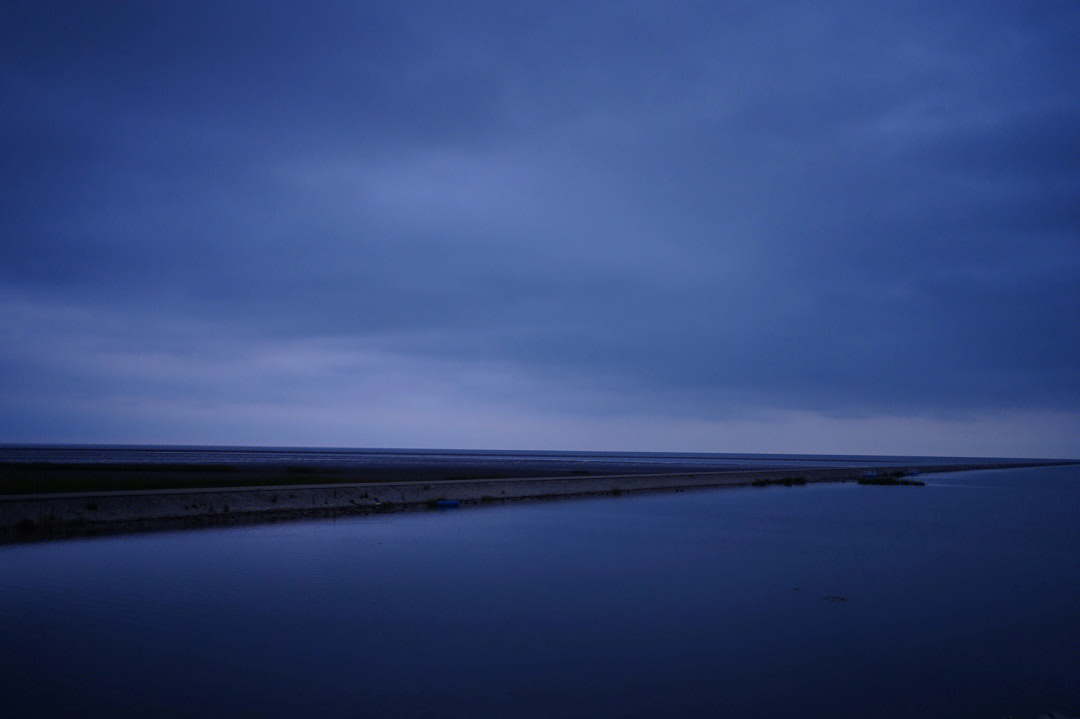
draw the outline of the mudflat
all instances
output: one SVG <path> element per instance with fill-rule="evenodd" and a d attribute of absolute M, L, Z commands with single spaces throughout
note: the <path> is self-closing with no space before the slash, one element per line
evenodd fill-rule
<path fill-rule="evenodd" d="M 799 485 L 814 482 L 860 481 L 871 484 L 918 484 L 917 473 L 1020 467 L 1061 462 L 1006 461 L 969 464 L 820 467 L 811 466 L 764 469 L 622 474 L 587 474 L 578 470 L 554 476 L 505 476 L 492 466 L 471 474 L 469 467 L 360 471 L 355 468 L 215 465 L 12 463 L 0 466 L 0 542 L 16 542 L 132 531 L 144 531 L 388 512 L 487 503 L 651 491 L 668 491 L 729 486 Z"/>

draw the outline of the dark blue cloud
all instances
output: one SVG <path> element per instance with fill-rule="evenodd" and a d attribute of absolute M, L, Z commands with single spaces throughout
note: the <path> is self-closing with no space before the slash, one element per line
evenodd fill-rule
<path fill-rule="evenodd" d="M 10 436 L 20 437 L 18 416 L 35 417 L 35 437 L 49 438 L 47 405 L 75 397 L 177 399 L 288 403 L 345 391 L 331 379 L 293 368 L 297 394 L 285 402 L 268 379 L 224 386 L 147 370 L 135 385 L 114 377 L 121 365 L 199 367 L 227 378 L 229 356 L 245 362 L 299 343 L 344 342 L 360 365 L 382 351 L 425 373 L 498 366 L 522 378 L 511 404 L 591 417 L 651 413 L 697 421 L 728 421 L 762 412 L 814 412 L 833 417 L 960 416 L 991 412 L 1080 412 L 1080 210 L 1079 10 L 1069 3 L 878 7 L 849 2 L 802 8 L 781 4 L 625 4 L 605 9 L 556 4 L 409 5 L 268 3 L 252 9 L 195 3 L 7 3 L 0 12 L 0 288 L 9 349 L 1 357 Z M 100 361 L 91 368 L 46 362 L 50 350 L 87 346 Z M 67 438 L 80 421 L 56 409 Z"/>

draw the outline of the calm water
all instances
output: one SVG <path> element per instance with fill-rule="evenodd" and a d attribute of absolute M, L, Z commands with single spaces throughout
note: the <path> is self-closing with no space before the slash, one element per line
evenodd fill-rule
<path fill-rule="evenodd" d="M 137 713 L 148 715 L 535 716 L 626 716 L 1033 717 L 1052 710 L 1080 716 L 1080 467 L 927 475 L 927 488 L 836 486 L 702 491 L 561 502 L 0 547 L 0 695 L 4 715 Z"/>
<path fill-rule="evenodd" d="M 957 458 L 866 455 L 813 455 L 779 454 L 596 452 L 343 448 L 242 447 L 85 445 L 10 445 L 0 445 L 0 462 L 44 462 L 250 465 L 283 463 L 357 468 L 402 466 L 429 468 L 460 465 L 543 466 L 555 469 L 600 469 L 613 472 L 658 471 L 677 469 L 807 466 L 833 466 L 887 464 L 941 464 L 986 461 L 979 458 Z"/>

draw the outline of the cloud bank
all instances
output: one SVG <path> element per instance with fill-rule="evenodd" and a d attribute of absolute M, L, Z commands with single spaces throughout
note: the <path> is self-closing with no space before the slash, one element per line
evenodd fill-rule
<path fill-rule="evenodd" d="M 0 440 L 1018 455 L 1080 455 L 1080 116 L 1077 37 L 1080 13 L 1072 4 L 872 7 L 842 1 L 803 9 L 781 4 L 625 4 L 602 10 L 555 3 L 444 7 L 277 3 L 250 9 L 177 2 L 96 7 L 14 2 L 0 10 L 0 238 Z"/>

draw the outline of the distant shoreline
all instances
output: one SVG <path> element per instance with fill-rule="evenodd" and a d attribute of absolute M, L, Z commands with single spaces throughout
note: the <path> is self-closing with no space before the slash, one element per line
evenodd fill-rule
<path fill-rule="evenodd" d="M 302 483 L 280 483 L 290 475 L 251 469 L 239 475 L 237 467 L 211 479 L 219 481 L 244 475 L 242 486 L 210 485 L 207 467 L 171 466 L 98 466 L 89 470 L 83 465 L 24 466 L 18 469 L 20 479 L 35 478 L 43 484 L 77 478 L 76 486 L 94 486 L 93 477 L 105 480 L 127 472 L 142 484 L 168 478 L 176 486 L 160 489 L 0 494 L 0 543 L 21 542 L 133 532 L 247 524 L 312 518 L 348 516 L 423 509 L 440 504 L 448 506 L 705 488 L 858 481 L 865 478 L 878 484 L 883 477 L 970 470 L 1031 467 L 1074 463 L 1067 461 L 1003 461 L 999 462 L 841 467 L 792 467 L 765 469 L 581 476 L 427 479 L 420 477 L 407 481 L 341 482 L 341 476 L 313 470 Z M 8 479 L 13 472 L 9 466 L 1 468 Z M 261 477 L 272 481 L 252 486 Z M 332 476 L 340 481 L 317 481 Z"/>

